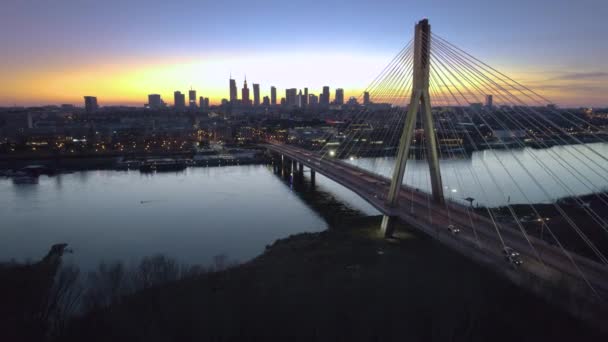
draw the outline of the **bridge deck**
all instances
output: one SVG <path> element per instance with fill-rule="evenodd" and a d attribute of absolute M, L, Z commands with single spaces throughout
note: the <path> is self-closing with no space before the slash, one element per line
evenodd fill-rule
<path fill-rule="evenodd" d="M 451 201 L 441 205 L 431 202 L 428 195 L 404 185 L 401 189 L 396 207 L 387 206 L 384 199 L 390 185 L 390 179 L 333 158 L 325 158 L 313 152 L 289 145 L 269 144 L 267 149 L 299 162 L 356 193 L 385 215 L 396 216 L 409 225 L 448 245 L 493 267 L 499 268 L 511 278 L 526 273 L 554 283 L 561 282 L 565 279 L 578 293 L 583 292 L 597 300 L 597 294 L 603 303 L 608 297 L 608 267 L 572 253 L 565 253 L 562 249 L 530 236 L 525 236 L 515 224 L 494 223 L 491 218 L 477 214 L 467 206 Z M 504 260 L 503 247 L 500 237 L 504 240 L 504 245 L 512 247 L 520 253 L 524 263 L 517 270 Z M 458 234 L 452 234 L 446 229 L 449 224 L 457 225 L 462 231 Z M 590 291 L 589 284 L 595 289 L 596 294 Z"/>

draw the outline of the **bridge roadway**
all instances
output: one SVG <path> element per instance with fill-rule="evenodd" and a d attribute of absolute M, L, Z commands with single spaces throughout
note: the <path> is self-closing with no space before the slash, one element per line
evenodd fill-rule
<path fill-rule="evenodd" d="M 571 291 L 582 295 L 595 303 L 599 300 L 604 308 L 608 297 L 608 267 L 570 252 L 566 254 L 563 250 L 531 236 L 527 236 L 528 241 L 516 224 L 496 222 L 491 218 L 477 214 L 467 206 L 446 199 L 446 204 L 434 204 L 427 194 L 407 186 L 402 186 L 396 207 L 388 207 L 384 200 L 390 185 L 390 179 L 334 158 L 323 157 L 316 153 L 290 145 L 271 143 L 266 146 L 268 150 L 300 163 L 353 191 L 385 215 L 396 216 L 402 221 L 468 256 L 498 269 L 499 273 L 504 273 L 517 283 L 523 272 L 549 282 L 563 286 L 565 280 Z M 516 250 L 520 253 L 523 264 L 516 268 L 505 260 L 502 243 L 498 232 L 506 245 Z M 446 228 L 451 224 L 458 226 L 462 232 L 456 234 L 450 233 Z M 590 290 L 589 284 L 596 292 Z"/>

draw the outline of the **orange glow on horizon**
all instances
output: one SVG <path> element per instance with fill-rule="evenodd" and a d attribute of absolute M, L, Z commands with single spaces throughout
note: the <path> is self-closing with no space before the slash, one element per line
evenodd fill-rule
<path fill-rule="evenodd" d="M 84 95 L 97 96 L 101 106 L 119 104 L 141 106 L 146 103 L 148 94 L 160 94 L 167 104 L 173 104 L 173 93 L 176 89 L 186 93 L 191 87 L 197 91 L 197 101 L 199 96 L 209 97 L 212 104 L 219 104 L 222 99 L 228 97 L 228 80 L 230 73 L 236 79 L 239 92 L 246 74 L 251 94 L 253 83 L 261 83 L 261 97 L 270 96 L 270 85 L 277 87 L 278 100 L 285 95 L 285 88 L 309 88 L 309 93 L 319 94 L 324 85 L 330 86 L 332 99 L 336 88 L 344 88 L 346 100 L 351 96 L 359 98 L 367 84 L 373 80 L 390 59 L 390 56 L 356 56 L 339 53 L 329 54 L 311 54 L 305 55 L 294 53 L 270 56 L 262 55 L 243 57 L 217 57 L 198 60 L 171 60 L 166 62 L 152 61 L 121 63 L 108 62 L 95 65 L 48 67 L 41 69 L 13 70 L 0 70 L 7 80 L 0 85 L 0 106 L 16 105 L 35 105 L 68 103 L 80 105 Z M 561 105 L 603 105 L 608 86 L 605 82 L 588 80 L 582 81 L 551 80 L 555 75 L 512 71 L 505 73 Z"/>

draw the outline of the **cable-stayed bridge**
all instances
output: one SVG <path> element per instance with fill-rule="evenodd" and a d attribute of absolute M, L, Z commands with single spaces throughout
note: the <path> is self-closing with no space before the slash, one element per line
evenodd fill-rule
<path fill-rule="evenodd" d="M 416 26 L 414 39 L 402 49 L 365 91 L 364 97 L 374 101 L 360 108 L 341 125 L 324 131 L 310 142 L 302 144 L 297 141 L 269 142 L 268 149 L 277 157 L 275 167 L 289 174 L 301 175 L 304 167 L 310 168 L 312 180 L 317 172 L 350 189 L 378 209 L 385 216 L 380 229 L 387 238 L 393 235 L 395 221 L 401 221 L 499 272 L 513 281 L 542 295 L 580 316 L 597 321 L 608 312 L 608 195 L 608 156 L 600 146 L 608 139 L 605 131 L 580 115 L 556 108 L 547 99 L 431 32 L 428 20 L 422 20 Z M 469 159 L 472 153 L 481 153 L 494 159 L 491 166 L 487 158 L 479 158 L 477 167 L 446 168 L 444 161 Z M 429 169 L 419 186 L 412 185 L 413 163 L 425 159 Z M 376 168 L 366 168 L 362 160 L 380 161 Z M 503 196 L 502 205 L 493 206 L 489 199 Z M 532 199 L 532 191 L 546 199 L 540 202 Z M 511 194 L 516 194 L 521 203 L 511 203 Z M 554 199 L 556 190 L 567 198 Z M 550 148 L 557 145 L 569 147 L 562 149 Z"/>

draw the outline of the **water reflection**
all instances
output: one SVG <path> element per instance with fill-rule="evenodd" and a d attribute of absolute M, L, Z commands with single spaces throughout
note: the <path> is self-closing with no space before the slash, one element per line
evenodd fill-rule
<path fill-rule="evenodd" d="M 90 269 L 102 260 L 122 260 L 128 263 L 135 262 L 145 256 L 162 253 L 189 264 L 210 264 L 214 255 L 224 254 L 234 260 L 244 261 L 257 255 L 272 241 L 295 233 L 327 229 L 327 223 L 262 165 L 213 168 L 190 168 L 180 173 L 157 173 L 153 175 L 144 175 L 137 171 L 87 171 L 61 175 L 60 188 L 55 177 L 41 176 L 38 185 L 29 186 L 15 185 L 8 179 L 0 179 L 0 216 L 2 220 L 0 231 L 0 259 L 36 259 L 42 256 L 53 243 L 66 242 L 77 252 L 70 258 L 84 269 Z"/>
<path fill-rule="evenodd" d="M 454 200 L 466 203 L 465 199 L 469 197 L 474 198 L 479 205 L 496 206 L 523 203 L 549 203 L 561 198 L 574 195 L 582 195 L 608 190 L 608 174 L 603 171 L 608 170 L 608 143 L 588 144 L 594 151 L 581 145 L 558 146 L 542 150 L 529 149 L 513 150 L 487 150 L 473 153 L 470 158 L 440 160 L 442 178 L 446 196 Z M 404 183 L 427 192 L 431 191 L 428 165 L 425 160 L 409 160 L 406 169 Z M 389 177 L 391 176 L 395 158 L 363 158 L 348 162 Z"/>

